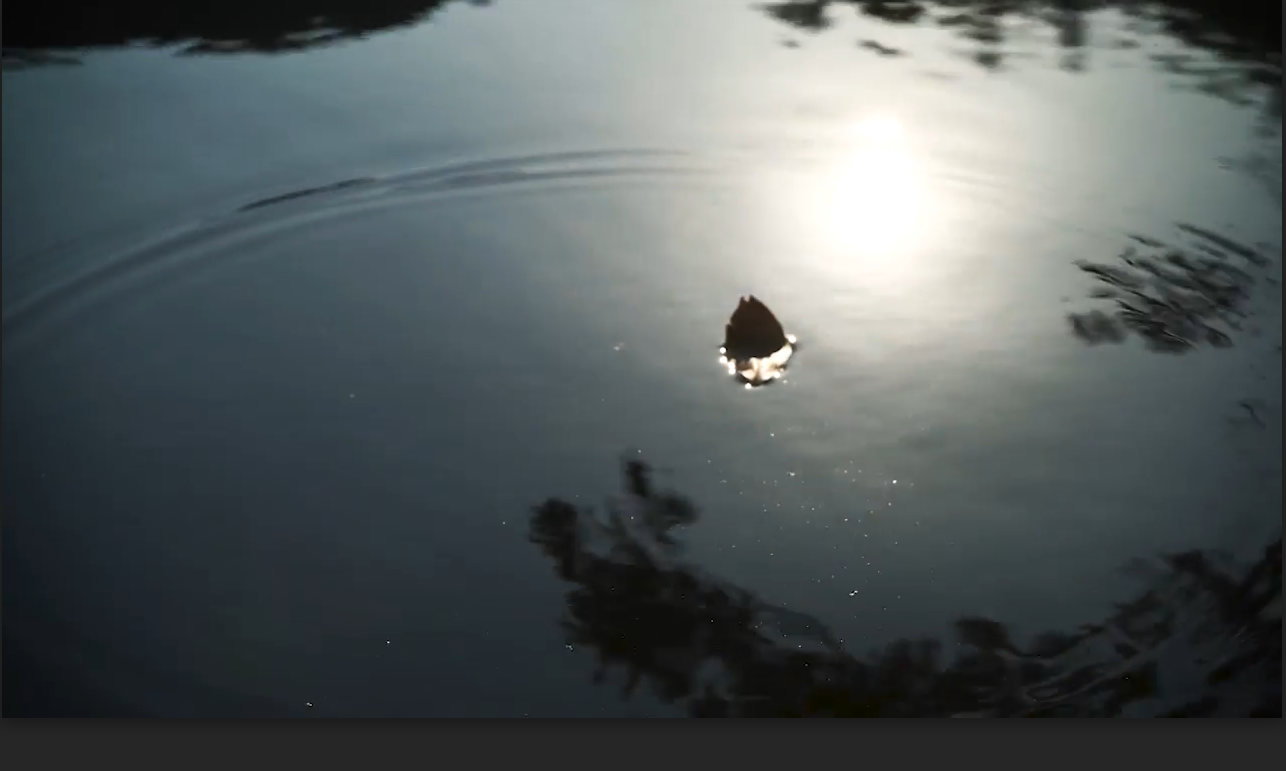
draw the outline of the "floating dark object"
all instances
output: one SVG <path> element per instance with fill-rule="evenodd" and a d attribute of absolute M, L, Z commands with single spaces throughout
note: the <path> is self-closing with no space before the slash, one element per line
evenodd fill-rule
<path fill-rule="evenodd" d="M 726 366 L 730 373 L 738 375 L 750 386 L 759 385 L 778 378 L 784 373 L 786 363 L 792 357 L 795 341 L 794 337 L 787 334 L 774 314 L 756 297 L 750 295 L 741 298 L 725 329 L 725 339 L 720 351 L 720 363 Z"/>
<path fill-rule="evenodd" d="M 783 327 L 772 312 L 755 296 L 742 297 L 725 328 L 724 353 L 733 358 L 757 358 L 769 356 L 789 343 Z"/>

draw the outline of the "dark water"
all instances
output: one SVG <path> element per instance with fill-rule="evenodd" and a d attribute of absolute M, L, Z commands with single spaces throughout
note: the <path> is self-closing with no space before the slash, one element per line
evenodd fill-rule
<path fill-rule="evenodd" d="M 679 716 L 687 714 L 1280 714 L 1281 259 L 1280 46 L 1250 12 L 1164 7 L 1147 18 L 1120 7 L 882 3 L 360 3 L 227 3 L 161 18 L 127 2 L 89 7 L 69 0 L 6 7 L 3 106 L 4 714 L 334 716 Z M 801 344 L 781 382 L 747 391 L 718 362 L 724 322 L 743 293 L 762 297 Z M 617 495 L 617 525 L 601 504 Z"/>

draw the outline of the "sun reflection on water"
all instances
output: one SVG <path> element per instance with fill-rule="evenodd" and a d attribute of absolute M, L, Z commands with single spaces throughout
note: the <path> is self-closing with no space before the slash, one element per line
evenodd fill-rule
<path fill-rule="evenodd" d="M 896 257 L 895 252 L 910 245 L 914 237 L 923 226 L 922 184 L 911 146 L 902 124 L 892 117 L 874 117 L 858 122 L 854 133 L 853 150 L 825 185 L 826 210 L 837 245 L 845 250 L 874 257 Z"/>

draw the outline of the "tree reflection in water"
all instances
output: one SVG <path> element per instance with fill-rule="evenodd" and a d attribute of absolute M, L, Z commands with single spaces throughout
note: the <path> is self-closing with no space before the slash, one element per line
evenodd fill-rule
<path fill-rule="evenodd" d="M 1081 260 L 1075 264 L 1096 282 L 1090 297 L 1111 302 L 1111 311 L 1096 310 L 1068 315 L 1073 333 L 1088 344 L 1123 342 L 1131 333 L 1140 337 L 1151 350 L 1168 353 L 1185 353 L 1205 344 L 1221 348 L 1233 345 L 1231 333 L 1240 332 L 1252 315 L 1250 302 L 1258 274 L 1274 263 L 1260 251 L 1195 225 L 1179 224 L 1177 229 L 1187 242 L 1178 246 L 1140 235 L 1130 235 L 1131 242 L 1114 263 Z M 1269 276 L 1266 282 L 1275 287 L 1277 281 Z"/>
<path fill-rule="evenodd" d="M 1053 33 L 1051 42 L 1064 52 L 1062 67 L 1075 72 L 1085 67 L 1088 50 L 1096 44 L 1109 48 L 1137 46 L 1139 40 L 1126 36 L 1107 41 L 1095 41 L 1088 14 L 1110 8 L 1130 19 L 1130 28 L 1141 35 L 1159 33 L 1181 42 L 1188 51 L 1152 55 L 1155 62 L 1175 74 L 1196 77 L 1204 89 L 1234 100 L 1242 98 L 1247 86 L 1266 87 L 1280 95 L 1281 24 L 1279 5 L 1261 2 L 1224 3 L 1213 0 L 991 0 L 774 0 L 750 5 L 795 28 L 813 33 L 829 28 L 839 7 L 894 25 L 922 24 L 945 28 L 972 45 L 971 59 L 987 69 L 1005 64 L 1014 38 L 1043 43 L 1042 28 Z M 212 4 L 161 4 L 144 0 L 19 0 L 6 3 L 2 45 L 7 68 L 46 63 L 76 63 L 67 53 L 76 49 L 141 45 L 176 47 L 183 53 L 286 52 L 364 38 L 373 34 L 422 23 L 455 0 L 227 0 Z M 902 52 L 869 39 L 860 44 L 884 56 Z M 469 6 L 491 5 L 490 0 L 465 0 Z M 1272 103 L 1280 116 L 1280 96 Z M 1203 59 L 1197 52 L 1209 53 L 1214 59 Z"/>
<path fill-rule="evenodd" d="M 960 654 L 948 660 L 943 642 L 933 638 L 899 640 L 863 658 L 852 654 L 816 618 L 772 606 L 748 590 L 723 581 L 684 561 L 675 529 L 696 523 L 699 510 L 681 494 L 655 488 L 649 465 L 633 458 L 623 464 L 624 499 L 609 501 L 604 516 L 555 497 L 534 508 L 528 537 L 551 559 L 558 577 L 571 584 L 562 623 L 568 644 L 593 650 L 599 663 L 594 679 L 601 682 L 614 670 L 623 674 L 625 697 L 645 681 L 662 701 L 680 706 L 693 717 L 954 717 L 1281 716 L 1281 539 L 1269 545 L 1255 564 L 1238 572 L 1210 553 L 1195 551 L 1140 562 L 1130 568 L 1147 579 L 1148 590 L 1117 607 L 1111 617 L 1070 632 L 1046 632 L 1022 646 L 998 620 L 964 617 L 953 624 Z"/>
<path fill-rule="evenodd" d="M 1001 66 L 1010 58 L 1014 41 L 1039 42 L 1052 35 L 1054 45 L 1064 52 L 1060 66 L 1073 72 L 1086 68 L 1088 52 L 1096 43 L 1100 49 L 1139 47 L 1139 40 L 1131 35 L 1161 34 L 1183 43 L 1186 51 L 1152 54 L 1152 60 L 1172 74 L 1196 77 L 1201 89 L 1235 101 L 1243 101 L 1248 90 L 1265 89 L 1281 94 L 1281 41 L 1280 6 L 1268 3 L 1223 3 L 1212 0 L 1161 0 L 1147 3 L 1136 0 L 776 0 L 759 6 L 771 17 L 804 31 L 816 33 L 833 27 L 836 9 L 849 8 L 864 16 L 897 25 L 931 25 L 945 28 L 973 46 L 970 56 L 975 63 L 990 70 Z M 1089 14 L 1106 10 L 1118 11 L 1128 21 L 1107 40 L 1094 40 Z M 1274 108 L 1280 118 L 1280 96 L 1276 97 Z M 866 42 L 862 46 L 880 50 Z"/>

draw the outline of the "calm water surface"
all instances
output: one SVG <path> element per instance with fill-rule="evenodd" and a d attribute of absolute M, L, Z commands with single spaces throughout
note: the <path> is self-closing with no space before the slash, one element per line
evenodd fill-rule
<path fill-rule="evenodd" d="M 3 92 L 3 408 L 5 681 L 48 710 L 93 713 L 415 716 L 667 716 L 681 712 L 592 684 L 593 654 L 566 641 L 558 625 L 565 589 L 526 538 L 531 506 L 552 495 L 591 505 L 616 491 L 620 454 L 640 452 L 703 511 L 685 539 L 688 558 L 779 605 L 814 614 L 858 652 L 904 635 L 939 634 L 959 614 L 995 616 L 1023 634 L 1095 619 L 1134 589 L 1117 567 L 1157 551 L 1215 547 L 1246 556 L 1281 529 L 1280 139 L 1262 136 L 1263 110 L 1198 92 L 1148 59 L 1185 49 L 1100 14 L 1084 72 L 1059 68 L 1059 50 L 1033 36 L 1008 67 L 981 69 L 949 29 L 899 26 L 837 10 L 828 30 L 809 34 L 742 3 L 545 2 L 447 6 L 428 21 L 344 44 L 276 55 L 175 56 L 171 50 L 94 50 L 72 65 L 6 71 Z M 1098 307 L 1078 259 L 1111 263 L 1135 234 L 1176 244 L 1201 242 L 1178 223 L 1205 228 L 1265 255 L 1234 346 L 1162 356 L 1135 340 L 1089 347 L 1070 334 L 1066 315 Z M 802 343 L 783 383 L 746 391 L 719 369 L 717 345 L 738 296 L 754 292 Z"/>

